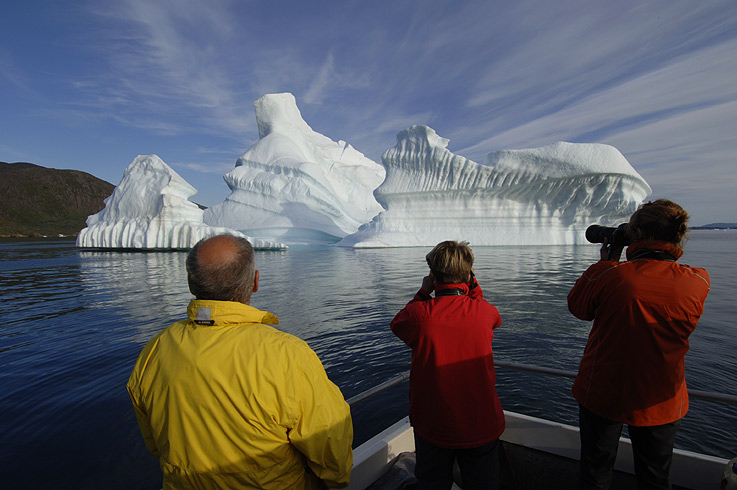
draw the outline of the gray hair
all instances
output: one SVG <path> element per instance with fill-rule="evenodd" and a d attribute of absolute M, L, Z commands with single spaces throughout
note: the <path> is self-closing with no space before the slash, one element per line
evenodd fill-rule
<path fill-rule="evenodd" d="M 204 239 L 197 243 L 188 254 L 186 261 L 189 288 L 191 292 L 197 299 L 206 300 L 234 301 L 247 303 L 250 299 L 254 283 L 255 269 L 254 251 L 251 245 L 245 238 L 228 235 L 218 235 L 226 236 L 232 240 L 237 249 L 230 260 L 219 263 L 201 263 L 198 253 L 203 243 L 215 237 Z"/>

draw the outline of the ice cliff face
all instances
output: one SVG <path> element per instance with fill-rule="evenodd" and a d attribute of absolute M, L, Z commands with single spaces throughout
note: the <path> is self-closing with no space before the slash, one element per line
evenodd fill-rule
<path fill-rule="evenodd" d="M 398 133 L 396 146 L 383 154 L 382 161 L 387 173 L 385 182 L 375 191 L 375 196 L 385 209 L 357 232 L 344 238 L 338 245 L 357 247 L 432 246 L 443 240 L 467 240 L 473 245 L 575 244 L 583 242 L 585 229 L 590 223 L 615 224 L 625 221 L 652 190 L 618 150 L 608 145 L 559 143 L 537 149 L 497 151 L 489 154 L 482 165 L 452 153 L 446 148 L 449 140 L 440 137 L 428 126 L 414 126 Z"/>
<path fill-rule="evenodd" d="M 211 227 L 203 223 L 203 210 L 187 199 L 196 193 L 196 189 L 190 185 L 156 155 L 137 156 L 127 168 L 120 183 L 105 201 L 105 209 L 87 218 L 87 227 L 80 232 L 77 239 L 77 246 L 84 247 L 124 248 L 154 249 L 159 248 L 190 248 L 203 238 L 223 233 L 246 237 L 255 248 L 286 248 L 283 244 L 251 239 L 240 233 L 223 227 Z"/>
<path fill-rule="evenodd" d="M 303 119 L 291 93 L 265 95 L 254 103 L 260 139 L 238 159 L 235 168 L 223 177 L 232 191 L 225 201 L 205 210 L 204 223 L 240 230 L 251 236 L 289 242 L 334 242 L 355 231 L 382 210 L 372 193 L 385 178 L 384 168 L 366 157 L 344 141 L 335 142 L 313 131 Z"/>

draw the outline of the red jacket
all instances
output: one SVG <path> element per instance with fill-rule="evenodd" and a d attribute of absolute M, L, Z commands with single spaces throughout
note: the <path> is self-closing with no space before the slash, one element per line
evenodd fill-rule
<path fill-rule="evenodd" d="M 661 250 L 679 259 L 682 251 L 670 243 L 650 241 L 634 243 L 627 248 L 627 262 L 600 261 L 592 265 L 577 281 L 568 296 L 569 311 L 581 319 L 594 321 L 572 390 L 574 398 L 584 407 L 602 417 L 636 426 L 661 425 L 679 420 L 688 411 L 688 397 L 684 374 L 684 358 L 689 348 L 688 337 L 694 330 L 703 311 L 703 305 L 710 288 L 709 276 L 704 269 L 679 264 L 673 260 L 660 260 L 652 258 L 637 258 L 649 250 Z"/>
<path fill-rule="evenodd" d="M 395 317 L 391 323 L 392 331 L 412 349 L 410 377 L 410 419 L 416 433 L 430 443 L 444 447 L 464 448 L 477 447 L 498 439 L 505 427 L 503 411 L 497 394 L 492 349 L 493 330 L 501 324 L 501 318 L 496 308 L 483 299 L 481 288 L 474 278 L 474 287 L 469 291 L 468 284 L 446 284 L 436 286 L 437 290 L 457 289 L 463 291 L 461 295 L 432 297 L 420 290 L 415 296 Z"/>

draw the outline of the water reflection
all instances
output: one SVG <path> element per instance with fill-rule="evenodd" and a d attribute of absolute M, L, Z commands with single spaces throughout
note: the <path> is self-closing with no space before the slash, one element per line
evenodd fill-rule
<path fill-rule="evenodd" d="M 84 251 L 79 253 L 81 261 L 80 277 L 86 291 L 90 307 L 102 309 L 113 309 L 128 322 L 126 328 L 130 335 L 125 339 L 141 343 L 145 343 L 167 324 L 182 318 L 187 304 L 191 298 L 187 284 L 185 264 L 186 252 L 177 251 L 165 252 L 126 252 Z"/>

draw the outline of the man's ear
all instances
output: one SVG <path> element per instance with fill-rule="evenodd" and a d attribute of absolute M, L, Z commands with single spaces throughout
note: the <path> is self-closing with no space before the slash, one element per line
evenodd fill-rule
<path fill-rule="evenodd" d="M 254 276 L 254 282 L 252 290 L 252 293 L 258 291 L 259 277 L 259 272 L 260 271 L 256 270 Z"/>

